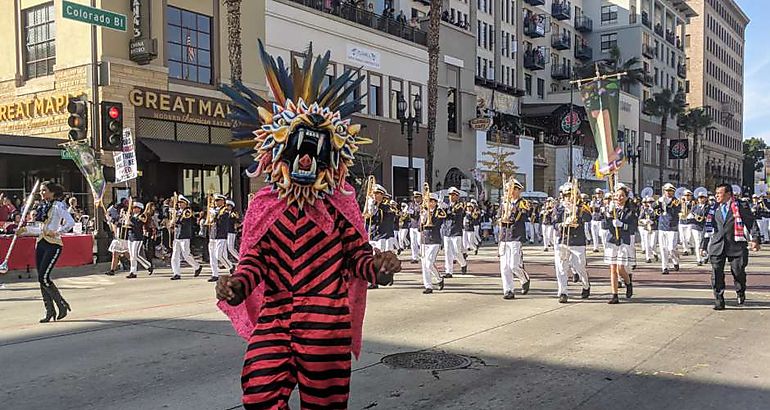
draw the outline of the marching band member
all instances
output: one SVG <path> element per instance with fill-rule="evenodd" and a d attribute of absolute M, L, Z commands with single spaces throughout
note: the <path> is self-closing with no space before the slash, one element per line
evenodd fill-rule
<path fill-rule="evenodd" d="M 697 252 L 701 247 L 704 236 L 705 222 L 710 208 L 708 201 L 706 192 L 698 192 L 697 199 L 698 203 L 693 207 L 692 212 L 694 224 L 693 223 L 691 232 L 693 244 Z M 702 266 L 707 260 L 707 256 L 699 255 L 695 253 L 698 259 L 698 266 Z"/>
<path fill-rule="evenodd" d="M 398 214 L 398 228 L 397 235 L 398 239 L 397 243 L 398 247 L 398 255 L 400 255 L 403 250 L 407 249 L 409 238 L 409 234 L 410 220 L 408 212 L 409 205 L 405 202 L 401 202 L 400 211 Z"/>
<path fill-rule="evenodd" d="M 366 218 L 368 220 L 369 242 L 372 247 L 383 252 L 392 250 L 393 240 L 396 223 L 396 214 L 394 210 L 386 199 L 387 193 L 386 189 L 380 184 L 374 184 L 372 197 L 367 199 Z M 380 286 L 375 283 L 369 283 L 369 289 L 375 289 Z"/>
<path fill-rule="evenodd" d="M 504 299 L 509 300 L 515 298 L 514 291 L 514 274 L 522 283 L 522 294 L 527 294 L 530 287 L 530 278 L 523 268 L 522 247 L 522 241 L 526 240 L 526 230 L 525 226 L 526 216 L 529 210 L 529 202 L 519 197 L 524 186 L 513 178 L 504 185 L 505 196 L 500 209 L 500 242 L 499 247 L 500 267 L 503 286 Z"/>
<path fill-rule="evenodd" d="M 149 275 L 152 275 L 154 269 L 151 261 L 149 261 L 143 256 L 141 252 L 144 239 L 144 226 L 147 222 L 147 216 L 143 213 L 145 206 L 140 202 L 133 202 L 128 219 L 127 227 L 128 229 L 128 248 L 130 263 L 130 273 L 125 277 L 130 279 L 137 277 L 137 263 L 141 264 L 144 268 L 148 270 Z"/>
<path fill-rule="evenodd" d="M 210 266 L 212 275 L 207 282 L 217 282 L 219 277 L 219 263 L 221 262 L 227 270 L 232 270 L 233 266 L 227 257 L 227 241 L 228 229 L 230 222 L 230 214 L 225 206 L 226 196 L 219 194 L 214 194 L 214 207 L 208 210 L 209 241 L 208 245 Z"/>
<path fill-rule="evenodd" d="M 692 191 L 685 189 L 680 200 L 681 206 L 681 211 L 679 215 L 680 221 L 678 228 L 679 232 L 679 236 L 683 251 L 683 256 L 689 256 L 691 250 L 695 253 L 695 247 L 700 245 L 700 243 L 692 243 L 692 228 L 695 223 L 695 221 L 691 211 L 695 204 L 692 197 Z"/>
<path fill-rule="evenodd" d="M 770 201 L 767 197 L 767 193 L 762 193 L 759 197 L 757 203 L 757 209 L 756 216 L 760 232 L 762 239 L 765 243 L 770 242 Z"/>
<path fill-rule="evenodd" d="M 381 184 L 375 184 L 373 188 L 373 197 L 367 199 L 367 211 L 366 215 L 369 220 L 369 241 L 371 246 L 382 251 L 387 251 L 392 250 L 391 245 L 394 243 L 390 240 L 394 237 L 396 214 L 390 205 L 386 200 L 387 191 Z"/>
<path fill-rule="evenodd" d="M 600 240 L 604 247 L 604 241 L 602 231 L 602 225 L 604 220 L 603 205 L 604 191 L 600 188 L 596 188 L 594 192 L 594 197 L 590 204 L 592 215 L 590 226 L 590 231 L 592 247 L 592 252 L 597 253 L 599 252 L 599 246 Z"/>
<path fill-rule="evenodd" d="M 475 254 L 478 254 L 478 249 L 480 242 L 477 237 L 478 226 L 480 218 L 480 214 L 474 200 L 466 204 L 465 209 L 465 213 L 463 217 L 463 257 L 467 259 L 468 251 L 475 250 Z"/>
<path fill-rule="evenodd" d="M 554 198 L 548 197 L 544 205 L 540 211 L 540 218 L 542 226 L 543 240 L 543 251 L 547 252 L 550 246 L 556 248 L 557 233 L 554 228 L 553 214 L 554 208 Z M 584 233 L 585 236 L 585 229 L 583 229 Z"/>
<path fill-rule="evenodd" d="M 615 200 L 606 213 L 605 222 L 605 227 L 607 234 L 605 253 L 605 263 L 609 264 L 610 268 L 612 296 L 608 303 L 613 304 L 619 303 L 618 295 L 619 277 L 622 277 L 626 287 L 626 298 L 631 298 L 633 294 L 632 276 L 626 272 L 626 267 L 631 265 L 635 259 L 635 251 L 632 246 L 631 235 L 637 225 L 637 218 L 628 197 L 628 187 L 618 182 L 615 189 Z"/>
<path fill-rule="evenodd" d="M 446 210 L 446 218 L 444 222 L 444 243 L 445 271 L 444 278 L 451 278 L 453 273 L 453 266 L 455 260 L 460 264 L 462 274 L 467 273 L 467 261 L 464 256 L 463 247 L 463 220 L 465 213 L 465 209 L 463 205 L 459 200 L 460 192 L 455 186 L 448 189 L 449 201 L 448 207 Z"/>
<path fill-rule="evenodd" d="M 240 217 L 237 211 L 235 211 L 235 203 L 231 200 L 226 200 L 226 211 L 229 215 L 227 230 L 227 252 L 235 258 L 236 264 L 240 257 L 236 245 L 237 231 L 240 225 Z"/>
<path fill-rule="evenodd" d="M 438 208 L 438 195 L 434 193 L 430 193 L 428 208 L 421 211 L 420 228 L 422 235 L 421 243 L 422 251 L 421 269 L 424 287 L 423 294 L 431 294 L 433 291 L 433 279 L 437 282 L 440 291 L 444 289 L 444 278 L 441 277 L 435 266 L 435 262 L 437 257 L 443 240 L 441 230 L 447 216 L 446 212 Z"/>
<path fill-rule="evenodd" d="M 177 204 L 178 209 L 171 209 L 171 221 L 174 231 L 173 249 L 171 259 L 171 265 L 173 273 L 171 280 L 177 280 L 181 279 L 181 259 L 184 259 L 190 266 L 194 268 L 194 277 L 199 276 L 202 270 L 202 265 L 197 262 L 192 255 L 190 249 L 190 242 L 193 236 L 194 228 L 196 224 L 196 218 L 190 207 L 190 203 L 188 199 L 182 195 L 178 195 Z"/>
<path fill-rule="evenodd" d="M 679 215 L 681 209 L 681 205 L 678 199 L 674 198 L 675 187 L 671 184 L 667 182 L 663 187 L 663 194 L 656 205 L 655 209 L 658 216 L 658 239 L 660 250 L 662 269 L 662 274 L 666 275 L 669 274 L 669 266 L 673 263 L 674 270 L 679 271 L 680 258 L 677 250 Z"/>
<path fill-rule="evenodd" d="M 639 212 L 638 223 L 638 228 L 642 250 L 645 256 L 645 263 L 652 263 L 653 256 L 657 262 L 659 258 L 655 247 L 658 234 L 657 230 L 658 222 L 658 218 L 653 205 L 655 201 L 650 195 L 643 200 L 642 206 Z"/>
<path fill-rule="evenodd" d="M 417 263 L 420 253 L 421 236 L 420 231 L 420 208 L 423 200 L 422 197 L 422 193 L 418 191 L 413 191 L 413 201 L 409 206 L 407 211 L 409 216 L 409 236 L 411 248 L 411 263 Z"/>
<path fill-rule="evenodd" d="M 556 207 L 553 213 L 554 227 L 560 232 L 558 243 L 555 247 L 555 267 L 558 286 L 559 303 L 568 303 L 568 274 L 571 270 L 578 275 L 583 287 L 581 295 L 581 299 L 587 299 L 590 295 L 590 284 L 586 268 L 586 236 L 584 228 L 585 223 L 592 221 L 592 214 L 590 206 L 581 201 L 576 188 L 572 183 L 568 182 L 561 187 L 561 192 L 564 196 L 564 201 Z"/>
<path fill-rule="evenodd" d="M 66 317 L 71 308 L 61 294 L 58 288 L 51 279 L 51 274 L 54 267 L 61 254 L 63 243 L 61 234 L 69 231 L 75 223 L 63 200 L 63 190 L 62 186 L 50 181 L 40 183 L 39 193 L 42 200 L 38 206 L 34 220 L 42 224 L 36 241 L 35 250 L 36 266 L 41 293 L 46 312 L 46 316 L 38 322 L 46 323 L 52 320 L 60 320 Z M 15 234 L 19 236 L 24 234 L 31 233 L 26 226 L 19 227 Z M 59 310 L 58 316 L 55 309 Z"/>

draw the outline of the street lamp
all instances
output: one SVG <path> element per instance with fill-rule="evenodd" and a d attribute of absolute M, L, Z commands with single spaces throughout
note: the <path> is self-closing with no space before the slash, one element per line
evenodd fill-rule
<path fill-rule="evenodd" d="M 641 144 L 637 144 L 634 147 L 633 141 L 629 141 L 626 146 L 626 156 L 630 159 L 632 166 L 632 192 L 636 195 L 637 190 L 636 183 L 636 168 L 637 162 L 641 156 L 642 148 Z"/>
<path fill-rule="evenodd" d="M 413 132 L 419 133 L 419 125 L 421 117 L 421 113 L 422 105 L 420 95 L 415 95 L 414 99 L 412 102 L 413 115 L 410 111 L 409 117 L 406 115 L 407 109 L 407 102 L 404 98 L 403 94 L 400 94 L 397 104 L 397 116 L 401 126 L 401 134 L 404 135 L 406 127 L 406 134 L 408 146 L 408 178 L 409 190 L 413 192 L 417 190 L 415 184 L 413 168 Z"/>

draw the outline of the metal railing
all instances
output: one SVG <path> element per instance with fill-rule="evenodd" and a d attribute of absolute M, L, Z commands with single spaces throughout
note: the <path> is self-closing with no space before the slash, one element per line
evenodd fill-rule
<path fill-rule="evenodd" d="M 326 7 L 329 5 L 323 0 L 287 0 L 324 13 L 334 15 L 349 21 L 387 33 L 421 45 L 427 45 L 427 32 L 396 19 L 396 16 L 391 15 L 387 16 L 377 14 L 360 7 L 349 4 L 343 4 L 332 7 Z"/>
<path fill-rule="evenodd" d="M 584 16 L 576 16 L 574 21 L 575 29 L 580 32 L 588 32 L 592 31 L 592 19 L 587 16 L 583 15 Z"/>

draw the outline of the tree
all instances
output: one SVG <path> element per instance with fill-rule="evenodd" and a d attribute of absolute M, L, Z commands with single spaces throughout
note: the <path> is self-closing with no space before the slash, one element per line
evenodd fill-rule
<path fill-rule="evenodd" d="M 610 58 L 595 61 L 576 68 L 576 76 L 579 78 L 587 78 L 594 77 L 598 66 L 599 73 L 605 75 L 625 72 L 626 74 L 620 78 L 620 84 L 623 91 L 629 92 L 632 85 L 641 82 L 644 74 L 643 69 L 639 66 L 640 61 L 637 57 L 633 57 L 623 62 L 621 60 L 622 56 L 619 47 L 615 46 L 610 51 Z"/>
<path fill-rule="evenodd" d="M 659 154 L 660 158 L 659 177 L 660 183 L 664 184 L 664 166 L 666 158 L 666 153 L 668 145 L 666 139 L 668 120 L 677 116 L 683 112 L 686 106 L 685 97 L 682 92 L 673 93 L 670 89 L 665 89 L 653 95 L 653 97 L 644 101 L 643 112 L 648 115 L 661 118 L 660 139 L 660 149 Z"/>
<path fill-rule="evenodd" d="M 242 54 L 241 31 L 240 16 L 241 18 L 241 4 L 242 0 L 223 0 L 227 10 L 228 53 L 230 68 L 231 83 L 241 80 L 242 74 Z"/>
<path fill-rule="evenodd" d="M 479 161 L 487 170 L 487 181 L 492 187 L 497 189 L 499 198 L 502 194 L 503 184 L 503 177 L 509 178 L 515 174 L 518 168 L 515 164 L 509 157 L 515 154 L 515 152 L 503 149 L 500 138 L 500 131 L 495 131 L 497 151 L 486 151 L 482 152 L 482 158 L 487 157 L 491 159 L 483 159 Z"/>
<path fill-rule="evenodd" d="M 763 169 L 763 165 L 762 160 L 765 156 L 764 152 L 768 147 L 764 140 L 756 137 L 753 137 L 743 141 L 743 152 L 744 156 L 743 165 L 743 177 L 744 185 L 752 189 L 754 186 L 754 173 Z"/>
<path fill-rule="evenodd" d="M 438 72 L 440 47 L 439 43 L 440 35 L 440 26 L 443 0 L 430 0 L 430 7 L 427 44 L 429 62 L 428 93 L 427 144 L 426 167 L 426 180 L 432 188 L 434 148 L 436 133 L 438 102 Z"/>
<path fill-rule="evenodd" d="M 692 145 L 692 152 L 693 160 L 691 185 L 693 188 L 696 186 L 697 174 L 699 167 L 698 156 L 698 141 L 700 134 L 710 126 L 713 122 L 710 116 L 702 106 L 697 108 L 689 109 L 678 117 L 678 126 L 688 135 L 692 135 L 693 144 Z"/>

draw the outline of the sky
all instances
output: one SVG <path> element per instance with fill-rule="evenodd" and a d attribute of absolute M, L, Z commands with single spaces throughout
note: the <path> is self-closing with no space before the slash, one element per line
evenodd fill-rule
<path fill-rule="evenodd" d="M 745 60 L 744 71 L 744 138 L 761 137 L 770 145 L 770 31 L 767 26 L 770 21 L 770 0 L 737 0 L 737 2 L 751 20 L 746 30 Z"/>

